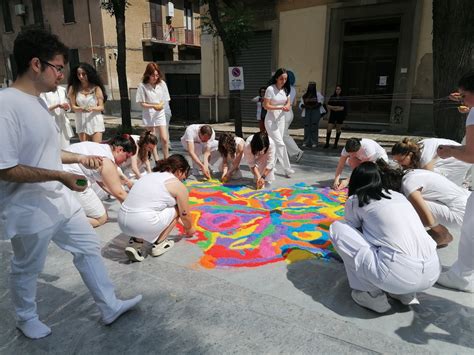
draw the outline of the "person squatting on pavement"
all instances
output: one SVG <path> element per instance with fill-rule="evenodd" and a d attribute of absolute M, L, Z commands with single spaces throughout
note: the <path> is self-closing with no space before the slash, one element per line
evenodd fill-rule
<path fill-rule="evenodd" d="M 234 136 L 230 133 L 222 133 L 219 138 L 218 143 L 218 150 L 221 155 L 222 160 L 221 171 L 222 172 L 221 179 L 222 182 L 225 183 L 232 179 L 238 179 L 242 178 L 242 173 L 240 167 L 241 162 L 244 152 L 245 140 L 240 137 Z"/>
<path fill-rule="evenodd" d="M 155 257 L 161 255 L 173 247 L 174 241 L 166 239 L 180 218 L 185 230 L 185 235 L 192 237 L 195 232 L 193 225 L 188 202 L 189 196 L 186 186 L 182 182 L 188 177 L 190 166 L 186 159 L 182 155 L 176 154 L 166 159 L 158 161 L 152 173 L 144 176 L 134 184 L 126 200 L 122 205 L 118 215 L 118 223 L 122 231 L 131 237 L 125 252 L 131 261 L 144 261 L 142 246 L 144 240 L 152 245 L 151 255 Z"/>
<path fill-rule="evenodd" d="M 402 194 L 391 190 L 384 189 L 381 176 L 375 162 L 362 162 L 351 174 L 349 185 L 349 197 L 345 205 L 345 222 L 336 221 L 330 227 L 330 238 L 335 248 L 343 260 L 352 293 L 353 300 L 361 306 L 379 313 L 387 312 L 391 307 L 387 300 L 385 292 L 405 305 L 418 304 L 416 293 L 430 288 L 438 278 L 441 268 L 436 249 L 436 244 L 425 229 L 412 205 Z"/>
<path fill-rule="evenodd" d="M 101 163 L 101 157 L 90 157 L 60 151 L 57 131 L 46 106 L 39 93 L 55 90 L 63 76 L 64 67 L 67 62 L 68 49 L 56 36 L 42 30 L 29 30 L 19 34 L 14 43 L 13 54 L 19 74 L 12 87 L 0 91 L 0 191 L 1 236 L 11 241 L 13 256 L 11 263 L 10 291 L 17 319 L 17 326 L 26 336 L 35 340 L 51 334 L 51 329 L 39 320 L 36 301 L 37 277 L 43 269 L 50 240 L 54 241 L 59 247 L 73 254 L 73 262 L 91 293 L 100 311 L 104 324 L 110 324 L 141 300 L 141 295 L 125 301 L 117 299 L 113 285 L 107 274 L 101 255 L 98 237 L 88 222 L 84 212 L 70 190 L 83 191 L 82 180 L 84 176 L 63 171 L 61 163 L 79 163 L 91 168 L 98 168 Z"/>

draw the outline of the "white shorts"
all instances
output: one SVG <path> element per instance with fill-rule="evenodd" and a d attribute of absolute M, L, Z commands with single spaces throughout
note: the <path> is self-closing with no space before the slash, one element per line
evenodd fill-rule
<path fill-rule="evenodd" d="M 153 110 L 155 109 L 151 109 L 147 111 L 143 110 L 142 121 L 144 126 L 147 127 L 167 126 L 166 116 L 164 112 L 158 111 Z"/>
<path fill-rule="evenodd" d="M 85 191 L 81 192 L 74 192 L 77 199 L 83 208 L 87 217 L 95 218 L 99 218 L 105 215 L 106 211 L 104 206 L 100 199 L 92 187 L 88 187 Z"/>
<path fill-rule="evenodd" d="M 159 211 L 140 211 L 132 212 L 123 206 L 122 206 L 118 214 L 118 223 L 123 233 L 132 236 L 143 239 L 150 243 L 154 243 L 158 239 L 161 234 L 173 221 L 177 217 L 177 213 L 175 207 L 169 207 Z"/>

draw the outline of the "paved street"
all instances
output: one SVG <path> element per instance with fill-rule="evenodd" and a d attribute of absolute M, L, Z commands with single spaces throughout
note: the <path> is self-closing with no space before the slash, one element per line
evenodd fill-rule
<path fill-rule="evenodd" d="M 306 260 L 289 265 L 283 262 L 252 268 L 205 269 L 197 264 L 202 252 L 196 245 L 180 239 L 175 231 L 172 236 L 178 241 L 172 250 L 157 258 L 148 257 L 142 263 L 129 263 L 123 251 L 129 237 L 120 233 L 116 221 L 118 202 L 108 203 L 110 222 L 97 229 L 106 265 L 121 297 L 126 298 L 141 292 L 145 298 L 136 309 L 126 314 L 111 326 L 101 326 L 99 313 L 73 265 L 71 255 L 51 244 L 45 269 L 39 278 L 38 305 L 40 318 L 52 327 L 52 336 L 36 341 L 27 340 L 16 328 L 8 288 L 8 275 L 11 250 L 9 242 L 0 242 L 0 315 L 0 354 L 36 354 L 199 353 L 208 354 L 235 353 L 351 353 L 472 353 L 474 346 L 474 296 L 470 294 L 448 290 L 436 286 L 419 295 L 421 306 L 407 307 L 394 303 L 392 311 L 382 316 L 359 307 L 352 300 L 343 265 L 336 261 Z M 278 173 L 274 187 L 289 186 L 297 182 L 327 186 L 332 180 L 338 157 L 337 152 L 318 150 L 307 151 L 299 164 L 294 164 L 296 173 L 292 179 L 287 179 Z M 448 247 L 439 251 L 443 265 L 450 265 L 457 255 L 457 239 Z M 173 139 L 174 153 L 181 151 L 178 141 Z M 243 174 L 250 177 L 248 167 Z"/>

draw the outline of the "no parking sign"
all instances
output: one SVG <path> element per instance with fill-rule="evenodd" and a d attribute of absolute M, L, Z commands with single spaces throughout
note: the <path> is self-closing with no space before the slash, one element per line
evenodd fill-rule
<path fill-rule="evenodd" d="M 229 90 L 244 90 L 244 84 L 243 67 L 229 67 Z"/>

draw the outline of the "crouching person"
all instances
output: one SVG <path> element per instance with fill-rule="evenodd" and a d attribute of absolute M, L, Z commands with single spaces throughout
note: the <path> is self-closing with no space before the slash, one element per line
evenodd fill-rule
<path fill-rule="evenodd" d="M 143 240 L 152 244 L 151 255 L 155 257 L 161 255 L 173 247 L 174 241 L 166 239 L 180 218 L 184 226 L 186 235 L 190 237 L 195 233 L 190 213 L 188 201 L 189 196 L 187 189 L 182 182 L 189 175 L 190 165 L 182 155 L 176 154 L 166 159 L 158 161 L 152 173 L 144 176 L 134 184 L 120 210 L 118 216 L 118 223 L 123 232 L 131 236 L 129 246 L 124 250 L 131 261 L 140 261 L 144 260 L 142 249 Z"/>
<path fill-rule="evenodd" d="M 330 236 L 336 250 L 343 259 L 354 301 L 361 306 L 379 313 L 387 312 L 390 308 L 386 293 L 406 305 L 419 304 L 415 293 L 427 289 L 435 283 L 439 276 L 441 267 L 436 251 L 436 244 L 425 230 L 414 208 L 402 194 L 391 190 L 383 190 L 381 177 L 376 165 L 371 162 L 364 162 L 353 171 L 349 184 L 349 197 L 345 206 L 345 222 L 334 222 L 330 228 Z"/>

